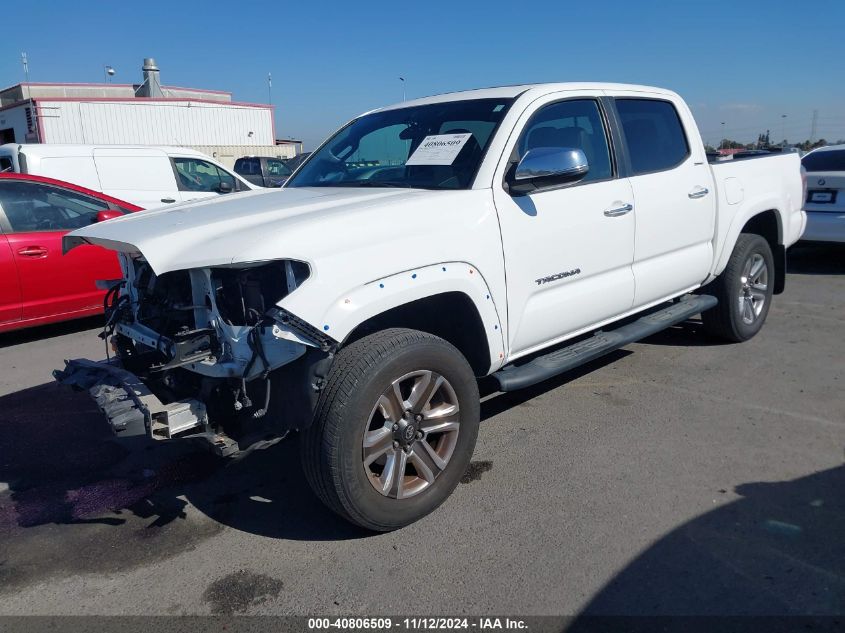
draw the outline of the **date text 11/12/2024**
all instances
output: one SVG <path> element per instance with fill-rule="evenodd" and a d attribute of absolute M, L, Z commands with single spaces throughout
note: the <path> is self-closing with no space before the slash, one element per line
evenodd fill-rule
<path fill-rule="evenodd" d="M 399 629 L 405 631 L 436 630 L 525 630 L 529 628 L 525 620 L 497 617 L 461 618 L 437 617 L 406 617 L 399 619 L 386 618 L 346 617 L 337 618 L 308 618 L 308 630 L 329 630 L 333 629 L 348 630 L 388 630 Z"/>

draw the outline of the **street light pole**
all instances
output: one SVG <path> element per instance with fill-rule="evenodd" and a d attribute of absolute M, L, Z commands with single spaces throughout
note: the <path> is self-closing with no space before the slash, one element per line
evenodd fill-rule
<path fill-rule="evenodd" d="M 406 85 L 405 80 L 403 77 L 399 77 L 399 79 L 402 83 L 402 91 L 403 96 L 402 101 L 404 102 L 406 99 Z"/>
<path fill-rule="evenodd" d="M 782 120 L 782 138 L 781 147 L 785 147 L 786 143 L 785 132 L 785 120 L 787 116 L 786 114 L 782 114 L 781 116 Z"/>

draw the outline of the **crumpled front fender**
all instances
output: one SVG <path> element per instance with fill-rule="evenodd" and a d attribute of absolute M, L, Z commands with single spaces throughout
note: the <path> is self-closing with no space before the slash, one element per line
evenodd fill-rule
<path fill-rule="evenodd" d="M 306 284 L 280 302 L 280 306 L 339 343 L 343 341 L 362 323 L 384 312 L 420 299 L 451 292 L 460 292 L 469 297 L 478 312 L 488 344 L 491 371 L 501 366 L 504 360 L 505 345 L 502 330 L 502 323 L 491 291 L 484 277 L 476 267 L 465 262 L 443 262 L 379 278 L 348 291 L 328 302 L 317 297 L 312 297 Z"/>

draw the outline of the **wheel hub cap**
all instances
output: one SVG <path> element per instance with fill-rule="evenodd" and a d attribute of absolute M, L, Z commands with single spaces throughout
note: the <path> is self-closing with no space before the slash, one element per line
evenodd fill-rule
<path fill-rule="evenodd" d="M 753 324 L 761 314 L 766 301 L 768 278 L 768 268 L 764 257 L 759 253 L 752 253 L 746 261 L 743 267 L 743 272 L 740 279 L 741 285 L 738 300 L 738 308 L 743 322 L 748 325 Z"/>
<path fill-rule="evenodd" d="M 363 466 L 370 482 L 379 493 L 390 498 L 401 499 L 415 495 L 428 488 L 447 467 L 455 448 L 460 426 L 458 401 L 454 389 L 446 378 L 432 371 L 422 370 L 406 374 L 392 381 L 378 399 L 372 411 L 363 435 L 362 448 Z"/>
<path fill-rule="evenodd" d="M 398 424 L 398 429 L 394 433 L 396 441 L 405 446 L 411 446 L 416 439 L 417 429 L 414 424 L 403 419 Z"/>

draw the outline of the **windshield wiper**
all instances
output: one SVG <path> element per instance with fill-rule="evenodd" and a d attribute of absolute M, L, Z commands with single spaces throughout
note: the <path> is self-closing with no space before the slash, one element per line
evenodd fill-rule
<path fill-rule="evenodd" d="M 405 183 L 389 181 L 382 181 L 362 180 L 360 181 L 344 181 L 333 183 L 329 186 L 365 187 L 403 188 L 412 188 L 411 185 Z"/>

